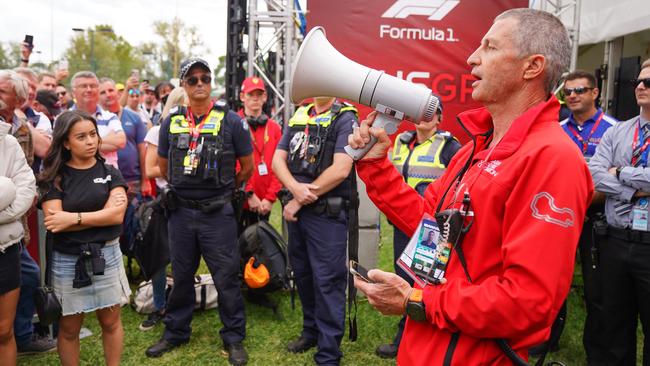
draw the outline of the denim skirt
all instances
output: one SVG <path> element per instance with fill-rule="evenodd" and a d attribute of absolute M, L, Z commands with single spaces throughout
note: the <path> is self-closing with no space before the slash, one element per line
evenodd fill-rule
<path fill-rule="evenodd" d="M 73 282 L 75 275 L 75 265 L 78 257 L 54 251 L 52 257 L 52 272 L 51 283 L 62 306 L 62 316 L 91 312 L 116 305 L 122 306 L 128 303 L 131 292 L 126 275 L 118 239 L 109 242 L 101 249 L 105 260 L 105 270 L 103 275 L 93 275 L 92 270 L 88 265 L 88 273 L 92 280 L 92 285 L 81 288 L 73 288 Z"/>

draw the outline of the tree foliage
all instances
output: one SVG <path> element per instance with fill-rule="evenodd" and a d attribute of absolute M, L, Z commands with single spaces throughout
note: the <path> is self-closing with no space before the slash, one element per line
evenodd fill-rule
<path fill-rule="evenodd" d="M 16 42 L 8 42 L 5 44 L 0 44 L 0 69 L 12 69 L 19 66 L 21 57 L 20 48 L 20 43 Z"/>
<path fill-rule="evenodd" d="M 207 52 L 207 49 L 196 27 L 192 26 L 187 26 L 180 18 L 176 17 L 169 22 L 163 21 L 157 21 L 153 23 L 154 33 L 160 38 L 161 42 L 154 50 L 162 76 L 167 80 L 178 76 L 178 72 L 180 63 L 185 58 Z"/>
<path fill-rule="evenodd" d="M 70 75 L 74 75 L 77 71 L 88 70 L 93 71 L 100 77 L 105 76 L 110 77 L 118 81 L 123 81 L 127 79 L 133 69 L 142 69 L 145 63 L 140 52 L 122 37 L 115 34 L 110 26 L 106 25 L 98 25 L 93 29 L 89 29 L 82 32 L 78 32 L 71 40 L 71 45 L 65 52 L 65 58 L 68 59 Z"/>
<path fill-rule="evenodd" d="M 203 40 L 196 27 L 186 25 L 180 18 L 174 18 L 170 21 L 155 21 L 152 25 L 152 33 L 156 36 L 150 41 L 134 46 L 121 36 L 115 33 L 110 25 L 97 25 L 93 28 L 77 31 L 70 41 L 69 47 L 64 51 L 64 58 L 68 60 L 69 75 L 73 76 L 76 72 L 86 70 L 93 71 L 100 77 L 109 77 L 118 82 L 123 82 L 130 76 L 133 69 L 140 70 L 141 79 L 149 79 L 151 84 L 177 77 L 180 63 L 184 59 L 190 56 L 201 56 L 208 52 Z M 4 47 L 0 46 L 0 68 L 17 67 L 20 59 L 20 43 Z M 215 67 L 215 81 L 223 80 L 223 65 L 225 65 L 225 56 L 217 60 L 207 60 Z M 44 70 L 48 68 L 52 70 L 59 66 L 57 61 L 50 65 L 29 65 L 38 66 Z"/>

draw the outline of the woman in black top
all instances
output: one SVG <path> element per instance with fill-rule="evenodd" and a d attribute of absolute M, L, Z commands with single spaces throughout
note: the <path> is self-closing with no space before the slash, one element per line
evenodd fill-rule
<path fill-rule="evenodd" d="M 51 148 L 43 163 L 43 170 L 38 181 L 40 200 L 45 216 L 44 224 L 53 237 L 53 252 L 49 261 L 51 269 L 51 283 L 61 302 L 63 313 L 59 324 L 58 351 L 62 365 L 79 365 L 79 332 L 83 322 L 84 314 L 95 311 L 102 330 L 105 361 L 107 365 L 118 365 L 121 357 L 123 336 L 120 314 L 120 305 L 129 299 L 130 292 L 124 270 L 118 239 L 126 207 L 126 185 L 118 170 L 106 164 L 99 154 L 100 141 L 96 122 L 91 115 L 75 110 L 62 113 L 56 120 Z"/>

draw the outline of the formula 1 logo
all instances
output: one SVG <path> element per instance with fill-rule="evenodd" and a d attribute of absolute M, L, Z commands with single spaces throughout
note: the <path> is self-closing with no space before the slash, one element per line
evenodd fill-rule
<path fill-rule="evenodd" d="M 553 196 L 546 192 L 539 192 L 533 199 L 530 206 L 531 208 L 533 217 L 565 228 L 573 227 L 575 220 L 574 212 L 568 208 L 558 208 L 555 204 Z"/>
<path fill-rule="evenodd" d="M 381 16 L 384 18 L 396 18 L 403 19 L 413 15 L 421 15 L 428 16 L 429 20 L 440 21 L 459 4 L 461 0 L 398 0 Z"/>

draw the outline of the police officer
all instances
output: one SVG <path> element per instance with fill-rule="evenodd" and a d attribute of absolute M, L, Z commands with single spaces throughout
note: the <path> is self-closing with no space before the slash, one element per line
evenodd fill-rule
<path fill-rule="evenodd" d="M 580 150 L 587 161 L 593 156 L 603 135 L 608 129 L 616 124 L 617 120 L 606 114 L 597 106 L 596 102 L 599 95 L 595 76 L 583 70 L 576 70 L 566 76 L 563 91 L 566 105 L 571 113 L 569 117 L 560 122 L 563 129 Z M 594 356 L 607 343 L 610 336 L 604 333 L 600 326 L 602 318 L 609 315 L 602 312 L 597 265 L 598 251 L 592 232 L 595 222 L 601 220 L 604 209 L 604 195 L 596 193 L 587 213 L 587 217 L 582 229 L 579 244 L 579 249 L 584 287 L 584 295 L 587 313 L 584 326 L 583 343 L 588 360 L 592 360 Z M 553 343 L 552 348 L 558 346 Z M 531 353 L 536 353 L 534 348 Z"/>
<path fill-rule="evenodd" d="M 357 120 L 357 112 L 354 107 L 341 103 L 330 97 L 316 97 L 314 102 L 299 108 L 288 122 L 273 158 L 273 168 L 278 178 L 290 192 L 292 196 L 285 205 L 283 214 L 288 223 L 290 261 L 294 271 L 297 288 L 303 309 L 303 328 L 300 337 L 290 342 L 286 348 L 293 353 L 303 352 L 317 345 L 318 350 L 313 358 L 318 365 L 338 365 L 342 355 L 339 348 L 344 331 L 345 305 L 345 292 L 347 280 L 346 253 L 348 216 L 346 209 L 351 189 L 350 175 L 353 162 L 343 149 L 347 144 L 347 137 L 352 131 L 352 126 Z"/>
<path fill-rule="evenodd" d="M 648 155 L 650 143 L 650 58 L 642 64 L 639 76 L 632 83 L 640 110 L 640 115 L 619 123 L 605 133 L 589 164 L 596 189 L 606 195 L 605 214 L 608 225 L 605 232 L 598 236 L 599 244 L 599 286 L 602 292 L 600 302 L 604 316 L 600 320 L 602 324 L 599 330 L 607 337 L 607 341 L 600 344 L 601 348 L 594 349 L 588 360 L 589 365 L 636 365 L 637 323 L 640 317 L 644 334 L 643 365 L 650 365 L 650 260 L 650 227 L 648 221 L 650 194 L 650 178 L 648 174 Z"/>
<path fill-rule="evenodd" d="M 169 191 L 163 193 L 170 213 L 168 219 L 170 242 L 170 254 L 173 272 L 174 286 L 169 296 L 164 322 L 166 327 L 161 339 L 145 351 L 148 357 L 157 357 L 189 341 L 191 330 L 190 324 L 195 303 L 194 276 L 202 255 L 211 273 L 219 295 L 218 302 L 219 315 L 224 326 L 220 331 L 224 346 L 229 355 L 228 361 L 234 365 L 245 365 L 248 357 L 242 343 L 245 336 L 245 320 L 244 305 L 238 281 L 239 255 L 236 236 L 237 226 L 231 202 L 233 189 L 250 176 L 253 168 L 252 150 L 247 124 L 233 112 L 226 109 L 224 105 L 210 101 L 211 81 L 211 71 L 206 61 L 198 58 L 189 58 L 181 64 L 180 79 L 189 99 L 189 106 L 174 109 L 161 125 L 158 149 L 160 170 L 169 182 Z M 236 159 L 242 165 L 239 173 L 235 174 Z"/>
<path fill-rule="evenodd" d="M 457 139 L 448 132 L 437 129 L 442 119 L 442 105 L 440 105 L 431 121 L 422 121 L 416 125 L 416 130 L 403 132 L 396 138 L 392 152 L 389 157 L 393 164 L 402 175 L 407 184 L 423 196 L 425 191 L 429 184 L 442 175 L 452 158 L 461 146 Z M 377 355 L 383 358 L 395 358 L 400 342 L 406 319 L 404 315 L 399 322 L 397 332 L 392 343 L 380 345 L 375 351 Z M 410 238 L 395 226 L 393 235 L 394 263 L 404 250 Z M 413 285 L 413 280 L 395 263 L 394 268 L 396 273 Z"/>

